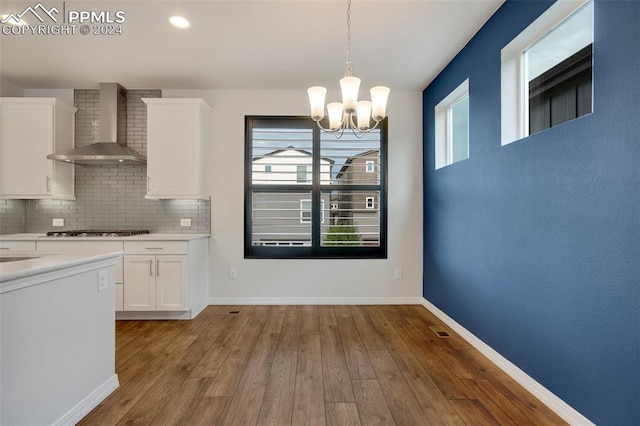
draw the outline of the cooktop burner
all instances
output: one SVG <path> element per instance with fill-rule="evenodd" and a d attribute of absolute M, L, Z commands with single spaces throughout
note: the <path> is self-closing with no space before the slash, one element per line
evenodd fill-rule
<path fill-rule="evenodd" d="M 68 230 L 66 231 L 57 231 L 47 232 L 47 236 L 56 237 L 94 237 L 98 236 L 107 237 L 113 237 L 132 236 L 146 234 L 150 234 L 149 230 Z"/>

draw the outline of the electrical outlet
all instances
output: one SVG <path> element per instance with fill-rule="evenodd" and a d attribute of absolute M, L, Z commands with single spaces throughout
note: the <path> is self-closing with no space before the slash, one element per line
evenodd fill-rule
<path fill-rule="evenodd" d="M 398 268 L 394 270 L 394 278 L 397 280 L 401 280 L 403 276 L 403 272 L 402 269 Z"/>
<path fill-rule="evenodd" d="M 54 218 L 52 221 L 52 226 L 55 227 L 63 227 L 64 225 L 64 219 L 62 218 Z"/>
<path fill-rule="evenodd" d="M 229 271 L 229 276 L 230 280 L 237 280 L 238 276 L 237 269 L 233 268 L 232 267 Z"/>
<path fill-rule="evenodd" d="M 183 227 L 191 227 L 191 219 L 180 219 L 180 226 Z"/>
<path fill-rule="evenodd" d="M 102 292 L 107 290 L 108 288 L 108 273 L 106 270 L 102 270 L 98 272 L 98 292 Z"/>

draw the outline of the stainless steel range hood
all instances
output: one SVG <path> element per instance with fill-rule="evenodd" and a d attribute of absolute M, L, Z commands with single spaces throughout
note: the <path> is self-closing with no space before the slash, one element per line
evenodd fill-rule
<path fill-rule="evenodd" d="M 82 165 L 99 165 L 103 164 L 110 165 L 122 164 L 137 165 L 146 165 L 146 157 L 126 146 L 126 89 L 116 83 L 100 83 L 100 91 L 99 142 L 48 155 L 47 158 L 52 160 Z"/>

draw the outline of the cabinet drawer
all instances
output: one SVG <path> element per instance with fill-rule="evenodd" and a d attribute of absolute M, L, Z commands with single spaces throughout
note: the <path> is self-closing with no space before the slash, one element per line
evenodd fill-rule
<path fill-rule="evenodd" d="M 166 254 L 188 254 L 188 241 L 155 241 L 157 242 L 149 241 L 150 242 L 142 241 L 134 241 L 128 242 L 124 241 L 124 251 L 125 255 L 143 255 Z"/>
<path fill-rule="evenodd" d="M 32 241 L 0 241 L 0 248 L 1 252 L 18 251 L 36 251 L 36 243 Z"/>

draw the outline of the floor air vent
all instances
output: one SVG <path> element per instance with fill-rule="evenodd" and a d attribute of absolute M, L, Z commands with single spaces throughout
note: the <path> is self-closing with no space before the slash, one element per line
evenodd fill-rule
<path fill-rule="evenodd" d="M 239 314 L 239 311 L 229 311 L 229 314 Z"/>
<path fill-rule="evenodd" d="M 451 336 L 447 330 L 444 327 L 440 326 L 429 326 L 430 329 L 440 338 L 451 338 Z"/>

